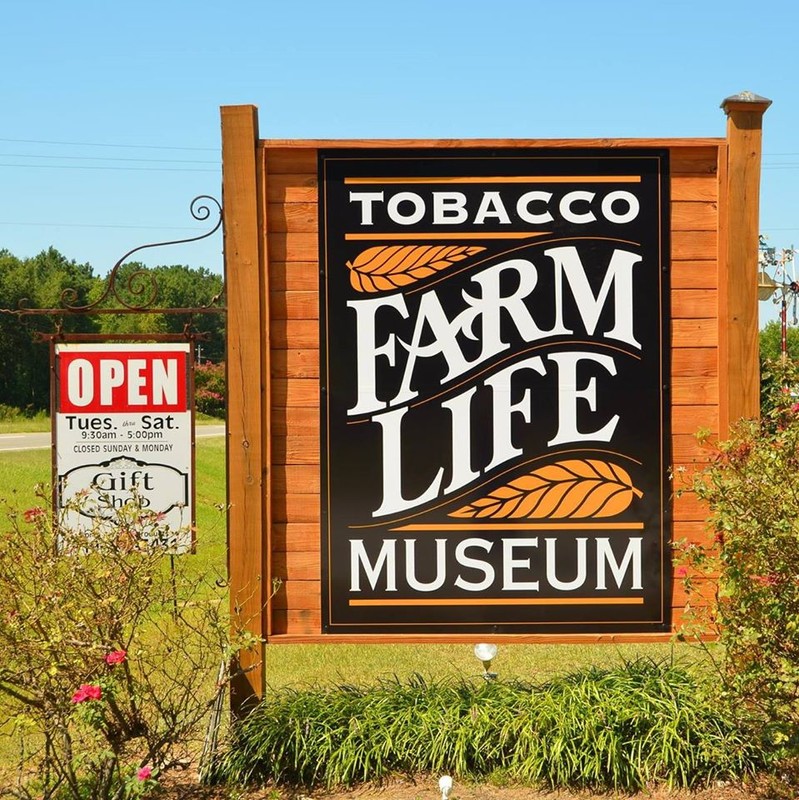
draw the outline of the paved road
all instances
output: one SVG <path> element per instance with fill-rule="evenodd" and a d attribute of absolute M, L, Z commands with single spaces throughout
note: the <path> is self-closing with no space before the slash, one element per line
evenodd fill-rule
<path fill-rule="evenodd" d="M 51 447 L 51 436 L 49 432 L 42 433 L 28 433 L 0 434 L 0 452 L 42 449 Z M 225 431 L 225 425 L 197 425 L 195 431 L 195 438 L 224 435 Z"/>

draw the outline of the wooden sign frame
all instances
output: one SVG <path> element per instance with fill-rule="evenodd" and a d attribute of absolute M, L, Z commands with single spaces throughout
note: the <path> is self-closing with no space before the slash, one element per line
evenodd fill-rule
<path fill-rule="evenodd" d="M 229 573 L 233 620 L 270 644 L 329 641 L 398 641 L 381 635 L 322 635 L 320 614 L 319 409 L 319 280 L 317 154 L 320 149 L 389 148 L 558 148 L 665 149 L 670 156 L 671 238 L 671 465 L 690 468 L 708 458 L 693 434 L 702 426 L 723 437 L 732 421 L 759 413 L 757 274 L 759 191 L 762 117 L 771 101 L 747 94 L 725 99 L 722 107 L 727 116 L 727 137 L 674 139 L 394 141 L 260 140 L 255 106 L 228 106 L 221 108 L 226 282 L 228 309 L 228 413 Z M 665 641 L 671 633 L 530 634 L 493 637 L 495 641 L 534 642 Z M 673 538 L 703 539 L 705 511 L 690 494 L 672 500 Z M 241 677 L 234 691 L 239 698 L 263 693 L 262 651 L 241 654 Z M 400 642 L 474 641 L 474 634 L 402 635 Z M 672 587 L 672 621 L 678 625 L 685 598 L 677 585 Z"/>

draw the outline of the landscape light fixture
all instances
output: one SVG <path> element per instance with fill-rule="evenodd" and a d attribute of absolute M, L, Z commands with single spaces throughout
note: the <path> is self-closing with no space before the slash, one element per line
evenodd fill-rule
<path fill-rule="evenodd" d="M 448 800 L 453 786 L 453 779 L 447 775 L 443 775 L 439 780 L 439 788 L 442 794 L 442 800 Z"/>
<path fill-rule="evenodd" d="M 494 644 L 484 643 L 475 644 L 474 650 L 474 654 L 477 659 L 481 661 L 484 669 L 483 677 L 487 680 L 492 680 L 496 678 L 497 674 L 489 671 L 491 666 L 492 660 L 496 656 L 498 647 Z"/>

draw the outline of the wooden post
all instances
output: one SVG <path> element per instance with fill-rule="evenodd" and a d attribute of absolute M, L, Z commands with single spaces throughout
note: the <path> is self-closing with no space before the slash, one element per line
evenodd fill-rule
<path fill-rule="evenodd" d="M 720 283 L 719 290 L 720 374 L 723 378 L 720 387 L 720 432 L 723 437 L 729 433 L 729 426 L 742 417 L 755 417 L 759 415 L 759 359 L 757 279 L 757 264 L 759 233 L 759 192 L 762 130 L 762 118 L 771 101 L 748 92 L 725 98 L 721 106 L 727 116 L 727 156 L 726 199 L 726 225 L 720 232 Z"/>
<path fill-rule="evenodd" d="M 264 511 L 269 499 L 265 494 L 263 467 L 264 432 L 263 427 L 262 388 L 267 378 L 262 373 L 261 334 L 264 324 L 263 268 L 264 258 L 260 226 L 257 162 L 258 124 L 256 107 L 248 105 L 221 107 L 223 184 L 225 285 L 227 302 L 227 415 L 228 569 L 232 625 L 234 629 L 243 629 L 258 637 L 263 636 L 267 594 L 263 537 Z M 231 708 L 234 715 L 241 715 L 254 700 L 263 696 L 264 689 L 263 646 L 240 652 L 236 666 L 242 671 L 231 685 Z"/>

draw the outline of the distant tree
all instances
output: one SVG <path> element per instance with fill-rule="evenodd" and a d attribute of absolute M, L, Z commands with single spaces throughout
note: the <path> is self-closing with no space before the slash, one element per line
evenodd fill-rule
<path fill-rule="evenodd" d="M 208 306 L 214 298 L 222 292 L 223 280 L 221 276 L 211 272 L 205 268 L 192 268 L 180 265 L 158 267 L 153 270 L 159 289 L 159 305 L 166 307 L 178 307 L 201 308 Z M 202 344 L 203 359 L 218 363 L 224 359 L 225 349 L 225 318 L 223 314 L 216 313 L 198 315 L 192 320 L 196 329 L 209 334 L 209 340 Z M 165 315 L 164 324 L 165 331 L 177 333 L 182 331 L 185 321 L 182 317 L 174 315 Z"/>
<path fill-rule="evenodd" d="M 90 265 L 72 262 L 52 247 L 31 258 L 19 259 L 6 250 L 0 251 L 0 308 L 17 309 L 21 301 L 29 308 L 61 308 L 63 291 L 70 289 L 75 292 L 68 300 L 73 304 L 86 304 L 95 281 Z M 2 313 L 0 317 L 0 373 L 4 377 L 0 384 L 0 403 L 25 409 L 38 410 L 49 408 L 50 395 L 49 354 L 47 345 L 34 342 L 34 331 L 54 332 L 55 319 L 36 315 L 22 318 Z M 98 329 L 96 320 L 86 315 L 64 313 L 57 316 L 65 332 L 92 332 Z"/>
<path fill-rule="evenodd" d="M 115 334 L 181 333 L 189 320 L 187 316 L 163 313 L 85 314 L 64 312 L 51 317 L 35 315 L 22 317 L 0 313 L 0 404 L 26 409 L 40 410 L 49 408 L 50 390 L 49 355 L 47 344 L 34 343 L 34 331 L 53 331 L 56 318 L 65 332 L 97 332 L 111 337 Z M 109 288 L 108 278 L 95 276 L 90 264 L 77 264 L 52 247 L 31 258 L 20 259 L 7 250 L 0 249 L 0 308 L 16 310 L 22 300 L 29 308 L 63 308 L 62 301 L 79 306 L 98 302 Z M 222 277 L 206 269 L 177 265 L 148 268 L 136 261 L 122 265 L 118 271 L 114 287 L 119 296 L 109 295 L 99 307 L 121 307 L 120 299 L 132 306 L 145 306 L 157 309 L 206 307 L 223 289 Z M 223 362 L 225 322 L 224 314 L 196 314 L 191 320 L 193 330 L 210 333 L 210 339 L 202 344 L 203 361 Z M 73 290 L 66 296 L 62 296 L 66 289 Z"/>
<path fill-rule="evenodd" d="M 161 266 L 149 268 L 135 261 L 122 266 L 118 271 L 115 282 L 116 290 L 123 301 L 135 306 L 149 305 L 152 309 L 187 308 L 201 308 L 210 304 L 214 297 L 222 291 L 222 277 L 204 268 L 193 268 L 183 265 Z M 188 320 L 187 316 L 164 313 L 145 314 L 105 315 L 100 322 L 101 330 L 110 335 L 117 333 L 182 333 Z M 201 314 L 192 319 L 194 330 L 210 333 L 210 339 L 202 345 L 203 358 L 216 362 L 224 359 L 224 316 L 220 314 Z M 112 297 L 109 303 L 117 305 Z"/>
<path fill-rule="evenodd" d="M 773 319 L 760 330 L 759 339 L 761 360 L 781 358 L 781 323 Z M 790 325 L 787 329 L 787 353 L 789 358 L 793 360 L 799 359 L 799 329 Z"/>

